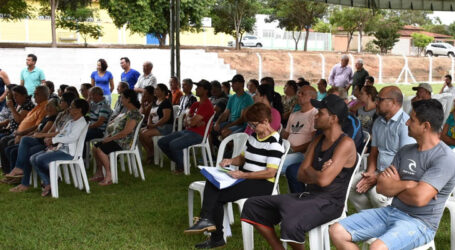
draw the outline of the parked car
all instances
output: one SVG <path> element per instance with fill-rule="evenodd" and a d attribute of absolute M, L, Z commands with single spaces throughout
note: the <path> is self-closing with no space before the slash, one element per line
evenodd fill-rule
<path fill-rule="evenodd" d="M 449 56 L 455 56 L 455 49 L 451 44 L 447 43 L 431 43 L 425 47 L 425 55 L 430 56 L 436 56 L 440 55 Z"/>
<path fill-rule="evenodd" d="M 263 47 L 263 45 L 262 41 L 259 37 L 252 35 L 244 35 L 242 38 L 241 42 L 240 40 L 240 46 L 243 47 Z M 233 47 L 235 46 L 235 41 L 230 41 L 229 43 L 228 41 L 228 46 Z"/>

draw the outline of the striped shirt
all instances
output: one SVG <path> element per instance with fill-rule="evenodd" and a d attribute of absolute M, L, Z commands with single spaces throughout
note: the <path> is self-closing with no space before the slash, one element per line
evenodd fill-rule
<path fill-rule="evenodd" d="M 112 112 L 112 111 L 109 104 L 108 103 L 104 97 L 103 100 L 97 103 L 96 103 L 92 101 L 90 105 L 90 115 L 89 113 L 90 124 L 94 123 L 100 119 L 101 117 L 105 117 L 106 118 L 102 125 L 97 128 L 103 131 L 105 130 L 110 116 Z"/>
<path fill-rule="evenodd" d="M 284 153 L 284 148 L 279 133 L 275 132 L 265 138 L 258 138 L 256 134 L 254 133 L 249 137 L 246 146 L 246 150 L 242 154 L 245 158 L 245 163 L 242 169 L 248 171 L 255 172 L 259 171 L 266 170 L 266 168 L 271 168 L 278 169 L 281 159 L 281 158 Z M 268 181 L 273 182 L 275 181 L 275 178 L 269 178 Z"/>

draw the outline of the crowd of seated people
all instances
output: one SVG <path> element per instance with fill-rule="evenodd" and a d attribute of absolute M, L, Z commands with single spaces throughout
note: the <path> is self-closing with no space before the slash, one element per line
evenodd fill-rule
<path fill-rule="evenodd" d="M 416 97 L 412 99 L 412 111 L 408 115 L 403 109 L 404 95 L 397 86 L 387 86 L 378 91 L 361 60 L 357 60 L 353 71 L 349 65 L 349 57 L 343 56 L 340 63 L 334 66 L 328 80 L 320 79 L 312 84 L 304 79 L 285 81 L 283 97 L 277 92 L 275 79 L 268 76 L 259 80 L 251 79 L 247 83 L 242 75 L 237 74 L 229 82 L 180 80 L 172 75 L 168 84 L 158 83 L 151 73 L 153 66 L 150 62 L 144 62 L 144 75 L 131 68 L 129 58 L 120 58 L 123 71 L 116 86 L 104 59 L 98 59 L 97 70 L 91 74 L 92 83 L 81 83 L 79 92 L 75 86 L 60 84 L 55 95 L 53 82 L 39 78 L 40 85 L 26 87 L 9 83 L 9 79 L 0 74 L 4 86 L 0 98 L 4 103 L 0 108 L 0 155 L 3 177 L 0 182 L 15 185 L 10 192 L 22 192 L 29 189 L 32 169 L 40 176 L 43 185 L 42 196 L 50 194 L 49 163 L 56 160 L 74 159 L 77 141 L 83 129 L 88 125 L 87 142 L 97 139 L 90 152 L 95 161 L 95 173 L 90 180 L 102 186 L 112 185 L 110 153 L 131 148 L 136 127 L 141 126 L 138 139 L 146 154 L 144 161 L 151 163 L 155 153 L 153 137 L 160 136 L 158 147 L 176 165 L 175 174 L 184 172 L 183 151 L 190 146 L 202 142 L 207 127 L 213 156 L 222 140 L 232 133 L 245 133 L 249 135 L 246 146 L 241 155 L 221 161 L 221 166 L 235 165 L 240 167 L 239 171 L 228 172 L 232 178 L 245 180 L 229 188 L 219 189 L 207 181 L 200 217 L 185 233 L 212 232 L 208 240 L 196 245 L 196 248 L 210 248 L 226 245 L 223 235 L 223 204 L 248 197 L 241 216 L 242 221 L 252 224 L 274 249 L 280 249 L 282 240 L 296 249 L 302 249 L 307 231 L 342 215 L 346 196 L 358 212 L 331 227 L 330 234 L 336 248 L 350 248 L 356 242 L 376 238 L 371 247 L 413 248 L 432 240 L 436 232 L 446 199 L 455 185 L 455 167 L 445 163 L 453 161 L 455 157 L 450 148 L 455 148 L 455 109 L 451 110 L 448 118 L 444 121 L 442 105 L 432 98 L 432 86 L 424 82 L 415 87 Z M 275 178 L 279 178 L 280 174 L 286 174 L 290 194 L 270 196 Z M 282 139 L 290 141 L 291 149 L 284 159 L 282 173 L 276 173 L 284 151 Z M 366 168 L 353 171 L 364 148 L 367 148 Z M 452 78 L 448 74 L 440 93 L 453 94 Z M 395 240 L 393 234 L 423 228 L 418 234 L 406 234 Z M 173 127 L 174 119 L 183 118 L 183 129 Z M 116 103 L 111 106 L 112 92 L 115 87 L 119 95 Z M 281 223 L 281 241 L 275 233 L 274 226 Z M 364 132 L 371 135 L 370 145 L 364 145 Z M 380 220 L 388 220 L 391 224 L 381 225 Z M 348 184 L 352 177 L 353 183 L 348 191 Z M 352 85 L 352 96 L 347 95 Z M 30 56 L 31 64 L 37 60 Z"/>

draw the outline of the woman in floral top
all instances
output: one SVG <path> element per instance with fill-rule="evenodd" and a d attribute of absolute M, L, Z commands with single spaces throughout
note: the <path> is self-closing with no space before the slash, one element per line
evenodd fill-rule
<path fill-rule="evenodd" d="M 289 118 L 290 114 L 292 113 L 293 109 L 297 102 L 297 85 L 295 81 L 293 80 L 288 80 L 284 88 L 284 93 L 286 94 L 282 96 L 282 100 L 284 112 L 282 117 L 283 123 L 286 123 Z"/>
<path fill-rule="evenodd" d="M 6 135 L 10 135 L 15 132 L 18 127 L 20 122 L 25 118 L 29 111 L 33 109 L 35 105 L 32 102 L 30 97 L 27 92 L 26 88 L 23 86 L 15 86 L 12 90 L 14 101 L 11 99 L 8 100 L 6 106 L 11 110 L 13 118 L 9 123 L 7 127 L 0 132 L 0 138 Z"/>
<path fill-rule="evenodd" d="M 100 185 L 104 186 L 112 184 L 112 180 L 110 168 L 109 155 L 112 152 L 129 149 L 133 142 L 134 133 L 136 126 L 140 126 L 139 122 L 141 121 L 142 116 L 138 109 L 140 106 L 137 95 L 133 90 L 127 89 L 122 94 L 122 104 L 127 108 L 127 112 L 119 115 L 109 123 L 106 129 L 107 133 L 102 142 L 97 143 L 93 149 L 93 154 L 96 160 L 97 171 L 91 180 L 94 181 L 98 181 Z M 106 174 L 104 177 L 102 169 L 104 166 Z"/>

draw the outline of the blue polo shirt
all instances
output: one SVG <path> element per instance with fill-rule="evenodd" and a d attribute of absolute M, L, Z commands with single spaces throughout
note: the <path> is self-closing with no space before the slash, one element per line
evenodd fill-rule
<path fill-rule="evenodd" d="M 45 80 L 45 76 L 43 71 L 36 67 L 31 71 L 29 71 L 28 68 L 24 68 L 21 72 L 21 74 L 20 79 L 24 81 L 24 85 L 27 90 L 29 96 L 34 94 L 35 87 L 40 85 L 42 80 Z"/>
<path fill-rule="evenodd" d="M 408 128 L 406 125 L 407 120 L 409 119 L 409 115 L 402 110 L 404 109 L 400 109 L 388 122 L 382 117 L 378 117 L 373 124 L 372 133 L 372 139 L 371 146 L 377 147 L 379 152 L 377 160 L 377 170 L 381 172 L 385 170 L 388 166 L 389 167 L 399 149 L 405 145 L 415 143 L 417 142 L 413 138 L 408 136 Z"/>
<path fill-rule="evenodd" d="M 127 73 L 123 72 L 122 71 L 121 77 L 121 81 L 128 82 L 129 86 L 130 89 L 134 89 L 135 84 L 136 84 L 140 75 L 141 74 L 137 71 L 133 69 L 130 69 Z"/>

